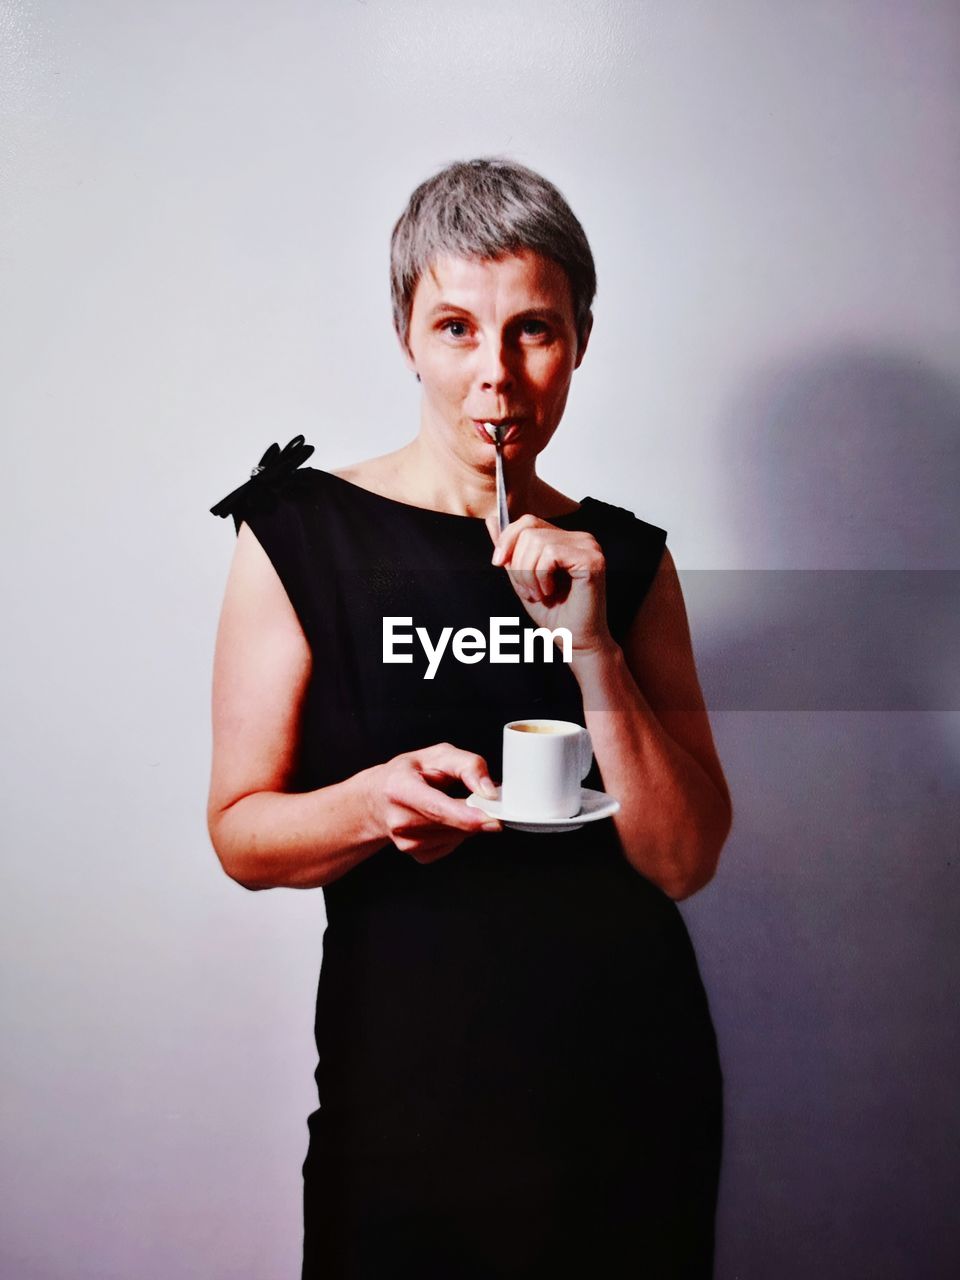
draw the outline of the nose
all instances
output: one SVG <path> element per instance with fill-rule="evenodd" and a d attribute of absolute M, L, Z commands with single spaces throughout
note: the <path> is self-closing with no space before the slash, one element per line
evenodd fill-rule
<path fill-rule="evenodd" d="M 480 388 L 485 392 L 497 394 L 507 391 L 513 386 L 514 378 L 510 367 L 506 345 L 500 336 L 492 336 L 482 344 L 480 360 Z"/>

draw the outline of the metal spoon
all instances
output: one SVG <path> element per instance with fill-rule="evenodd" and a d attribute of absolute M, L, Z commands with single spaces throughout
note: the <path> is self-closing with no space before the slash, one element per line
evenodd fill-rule
<path fill-rule="evenodd" d="M 487 433 L 494 442 L 496 447 L 496 486 L 497 502 L 498 536 L 510 522 L 508 513 L 506 487 L 503 469 L 502 454 L 502 434 L 505 428 L 500 424 L 485 423 L 484 426 Z"/>

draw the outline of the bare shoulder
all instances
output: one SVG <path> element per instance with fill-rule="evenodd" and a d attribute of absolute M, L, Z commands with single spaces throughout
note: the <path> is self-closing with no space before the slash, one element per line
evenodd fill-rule
<path fill-rule="evenodd" d="M 386 497 L 394 497 L 397 489 L 401 487 L 399 461 L 400 451 L 361 461 L 332 471 L 331 474 L 359 487 Z"/>
<path fill-rule="evenodd" d="M 635 676 L 645 679 L 641 685 L 655 709 L 700 709 L 704 705 L 693 657 L 692 643 L 679 575 L 669 548 L 665 547 L 653 580 L 632 622 L 625 646 L 627 658 Z"/>
<path fill-rule="evenodd" d="M 248 666 L 253 677 L 250 686 L 252 691 L 263 687 L 263 677 L 266 671 L 280 672 L 285 677 L 303 681 L 311 666 L 311 651 L 299 619 L 274 565 L 248 524 L 244 522 L 240 527 L 224 593 L 217 638 L 215 668 L 234 668 L 235 664 Z"/>
<path fill-rule="evenodd" d="M 295 764 L 299 712 L 311 671 L 311 651 L 297 616 L 271 560 L 245 521 L 240 528 L 223 600 L 215 648 L 212 703 L 213 757 L 208 812 L 211 822 L 239 797 L 260 790 L 283 790 Z"/>
<path fill-rule="evenodd" d="M 238 611 L 249 617 L 254 615 L 271 622 L 274 628 L 303 633 L 299 621 L 276 569 L 266 551 L 247 522 L 243 521 L 238 532 L 224 596 L 224 610 L 232 614 Z"/>

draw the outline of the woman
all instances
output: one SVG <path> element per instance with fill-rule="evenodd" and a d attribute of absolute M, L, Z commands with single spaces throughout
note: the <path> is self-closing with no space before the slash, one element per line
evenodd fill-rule
<path fill-rule="evenodd" d="M 535 463 L 561 420 L 571 380 L 587 349 L 596 276 L 585 234 L 558 190 L 529 169 L 501 160 L 453 164 L 416 189 L 392 236 L 394 319 L 405 358 L 422 385 L 420 433 L 396 451 L 335 473 L 295 468 L 310 451 L 299 439 L 215 509 L 239 527 L 216 647 L 209 833 L 226 872 L 248 888 L 323 886 L 328 918 L 317 1002 L 318 1096 L 304 1169 L 304 1277 L 709 1276 L 720 1140 L 720 1080 L 713 1029 L 688 936 L 675 904 L 710 880 L 730 824 L 730 802 L 698 685 L 678 578 L 661 530 L 592 497 L 578 502 L 540 479 Z M 550 838 L 505 828 L 465 802 L 466 792 L 491 793 L 505 721 L 539 714 L 587 724 L 596 759 L 587 781 L 621 800 L 616 818 Z M 572 633 L 570 663 L 440 662 L 428 681 L 424 653 L 408 646 L 409 662 L 384 662 L 384 618 L 399 618 L 428 637 L 506 616 Z M 501 425 L 511 522 L 497 535 L 494 448 L 485 424 Z"/>

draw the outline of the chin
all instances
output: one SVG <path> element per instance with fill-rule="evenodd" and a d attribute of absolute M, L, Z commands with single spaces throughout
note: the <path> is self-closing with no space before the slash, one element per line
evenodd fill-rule
<path fill-rule="evenodd" d="M 504 453 L 507 457 L 524 454 L 538 455 L 547 446 L 554 432 L 545 433 L 541 428 L 529 428 L 504 446 Z"/>

